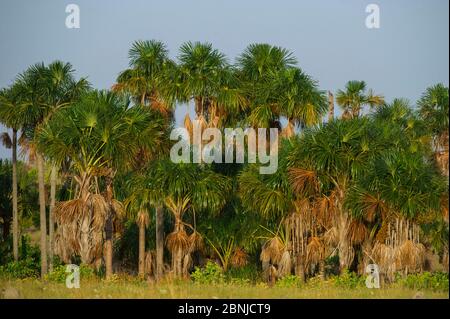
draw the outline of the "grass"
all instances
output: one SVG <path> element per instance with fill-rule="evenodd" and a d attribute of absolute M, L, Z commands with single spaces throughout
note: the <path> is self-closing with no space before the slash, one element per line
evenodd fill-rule
<path fill-rule="evenodd" d="M 0 298 L 79 298 L 99 299 L 108 298 L 183 298 L 189 298 L 193 299 L 200 298 L 230 298 L 237 299 L 244 298 L 275 299 L 279 298 L 312 299 L 320 298 L 331 299 L 339 298 L 350 299 L 365 299 L 369 298 L 394 299 L 406 299 L 418 297 L 423 298 L 449 298 L 449 291 L 416 290 L 403 287 L 394 286 L 378 289 L 370 289 L 363 287 L 350 289 L 335 287 L 331 282 L 324 282 L 312 284 L 307 284 L 301 287 L 269 287 L 264 284 L 237 284 L 205 285 L 195 284 L 189 281 L 154 283 L 136 280 L 117 279 L 109 282 L 95 279 L 82 281 L 80 289 L 67 289 L 64 283 L 57 283 L 32 279 L 22 280 L 0 280 Z"/>

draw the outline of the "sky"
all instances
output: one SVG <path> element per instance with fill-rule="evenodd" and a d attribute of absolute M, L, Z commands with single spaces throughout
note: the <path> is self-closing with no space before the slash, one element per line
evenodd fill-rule
<path fill-rule="evenodd" d="M 449 78 L 449 0 L 441 0 L 245 0 L 159 0 L 70 0 L 0 0 L 0 88 L 10 85 L 16 76 L 30 65 L 39 62 L 49 63 L 57 59 L 71 63 L 76 70 L 76 77 L 87 77 L 95 88 L 108 90 L 114 82 L 119 72 L 128 67 L 128 51 L 134 41 L 155 39 L 165 42 L 172 58 L 176 58 L 180 45 L 186 41 L 210 42 L 216 48 L 226 54 L 230 63 L 251 43 L 267 43 L 287 48 L 296 56 L 302 69 L 318 81 L 321 89 L 335 91 L 344 87 L 348 80 L 363 80 L 377 93 L 383 94 L 388 102 L 396 97 L 408 98 L 413 106 L 426 87 L 440 82 L 448 86 Z M 77 4 L 80 10 L 80 29 L 70 29 L 65 26 L 67 4 Z M 379 29 L 366 27 L 366 7 L 373 3 L 379 6 Z M 175 112 L 178 124 L 186 112 L 186 106 L 179 106 Z M 9 156 L 9 151 L 0 146 L 0 158 Z M 7 130 L 0 126 L 0 132 Z"/>

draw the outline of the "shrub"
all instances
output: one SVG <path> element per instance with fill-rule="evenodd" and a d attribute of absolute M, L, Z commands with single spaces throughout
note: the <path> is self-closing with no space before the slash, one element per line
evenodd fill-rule
<path fill-rule="evenodd" d="M 302 285 L 302 281 L 300 277 L 293 275 L 290 275 L 286 276 L 277 280 L 276 285 L 278 287 L 288 288 L 295 287 L 299 287 Z"/>
<path fill-rule="evenodd" d="M 209 261 L 204 268 L 195 267 L 195 271 L 191 275 L 191 277 L 195 283 L 204 284 L 219 284 L 224 282 L 225 278 L 222 268 L 217 264 L 213 262 Z"/>
<path fill-rule="evenodd" d="M 344 270 L 340 276 L 336 276 L 332 278 L 332 281 L 335 285 L 336 286 L 340 288 L 352 289 L 358 287 L 364 286 L 365 284 L 365 277 L 358 276 L 357 274 L 346 269 L 347 270 Z"/>
<path fill-rule="evenodd" d="M 0 266 L 0 277 L 3 278 L 13 279 L 36 278 L 39 276 L 39 267 L 33 259 L 27 257 L 27 259 L 16 261 L 18 262 L 10 262 L 5 265 Z"/>
<path fill-rule="evenodd" d="M 404 278 L 397 277 L 397 282 L 406 287 L 412 289 L 429 289 L 439 291 L 448 291 L 449 287 L 449 279 L 448 274 L 439 272 L 433 273 L 427 272 L 417 274 L 410 274 Z"/>

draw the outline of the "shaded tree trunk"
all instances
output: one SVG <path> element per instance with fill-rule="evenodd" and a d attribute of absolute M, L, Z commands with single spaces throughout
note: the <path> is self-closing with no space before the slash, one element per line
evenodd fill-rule
<path fill-rule="evenodd" d="M 323 259 L 322 258 L 319 262 L 319 276 L 323 281 L 325 278 L 325 260 Z"/>
<path fill-rule="evenodd" d="M 18 262 L 19 254 L 19 249 L 18 251 L 19 244 L 19 240 L 18 217 L 18 193 L 17 170 L 17 130 L 13 128 L 12 149 L 12 190 L 13 204 L 12 202 L 13 210 L 13 252 L 14 260 Z"/>
<path fill-rule="evenodd" d="M 163 275 L 164 259 L 163 261 L 164 251 L 164 222 L 163 207 L 159 205 L 156 209 L 156 275 L 157 279 L 161 279 Z"/>
<path fill-rule="evenodd" d="M 47 273 L 47 228 L 46 216 L 45 195 L 44 172 L 44 160 L 42 155 L 38 151 L 37 156 L 38 183 L 39 196 L 40 216 L 40 239 L 41 261 L 41 278 Z"/>
<path fill-rule="evenodd" d="M 107 184 L 106 189 L 106 201 L 108 205 L 109 209 L 105 227 L 105 267 L 106 279 L 110 279 L 113 274 L 113 242 L 113 215 L 112 198 L 113 194 L 112 189 L 112 178 L 108 176 L 106 183 Z"/>
<path fill-rule="evenodd" d="M 52 271 L 53 269 L 53 254 L 54 248 L 53 244 L 54 238 L 54 211 L 56 199 L 56 186 L 57 172 L 57 168 L 53 165 L 51 170 L 50 193 L 50 198 L 49 221 L 49 252 L 48 256 L 49 262 L 49 270 Z"/>
<path fill-rule="evenodd" d="M 297 276 L 300 278 L 301 282 L 305 282 L 306 277 L 305 274 L 305 269 L 301 256 L 297 256 L 295 271 L 296 276 Z"/>
<path fill-rule="evenodd" d="M 139 276 L 144 276 L 145 274 L 145 223 L 141 222 L 140 222 L 138 226 L 139 226 L 139 257 L 138 272 Z"/>

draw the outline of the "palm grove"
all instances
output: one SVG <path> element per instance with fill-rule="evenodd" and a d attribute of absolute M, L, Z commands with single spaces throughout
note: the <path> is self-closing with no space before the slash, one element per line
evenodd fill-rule
<path fill-rule="evenodd" d="M 94 90 L 85 78 L 76 79 L 71 64 L 58 61 L 30 66 L 0 93 L 0 120 L 13 134 L 2 134 L 2 143 L 12 151 L 11 161 L 1 161 L 0 219 L 3 224 L 2 239 L 12 262 L 20 261 L 19 244 L 27 216 L 35 215 L 40 232 L 40 272 L 43 278 L 55 263 L 81 263 L 103 271 L 107 279 L 120 270 L 159 279 L 165 276 L 188 277 L 193 268 L 213 259 L 226 271 L 250 266 L 268 280 L 294 274 L 304 280 L 317 275 L 323 278 L 334 259 L 337 273 L 350 270 L 362 274 L 367 264 L 377 263 L 386 281 L 392 280 L 395 274 L 420 272 L 427 268 L 427 255 L 435 255 L 448 272 L 448 89 L 441 84 L 427 88 L 414 109 L 406 99 L 387 101 L 367 87 L 364 81 L 351 81 L 334 95 L 320 90 L 317 82 L 299 67 L 296 59 L 288 50 L 266 44 L 250 44 L 232 65 L 224 55 L 207 43 L 185 43 L 181 47 L 176 61 L 170 59 L 165 45 L 157 41 L 136 41 L 129 52 L 129 68 L 121 72 L 110 91 Z M 199 122 L 202 129 L 233 127 L 276 128 L 280 129 L 278 171 L 271 175 L 259 175 L 258 164 L 173 164 L 168 155 L 172 143 L 169 134 L 174 125 L 174 108 L 181 103 L 193 104 L 196 122 L 187 114 L 183 124 L 190 133 Z M 334 102 L 343 110 L 340 119 L 334 115 Z M 17 161 L 19 145 L 26 162 Z"/>

